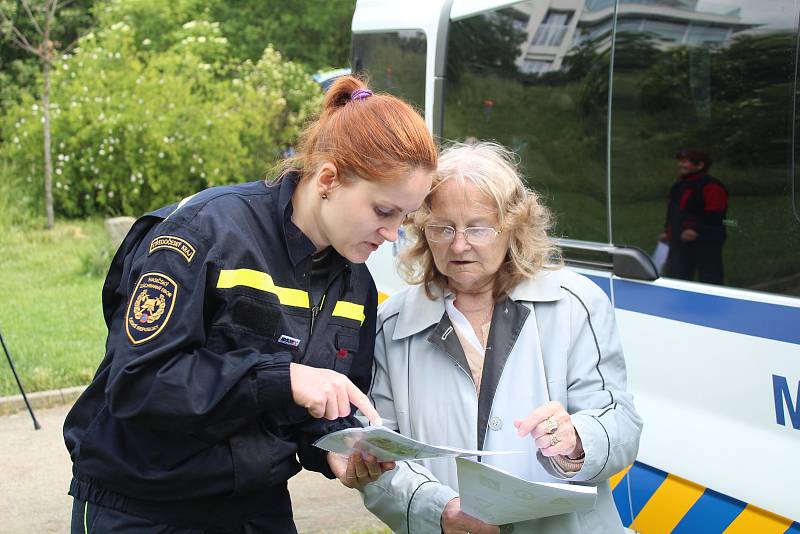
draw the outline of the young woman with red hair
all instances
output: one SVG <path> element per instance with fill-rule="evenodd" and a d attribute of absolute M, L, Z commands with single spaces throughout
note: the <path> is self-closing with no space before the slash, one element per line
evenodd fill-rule
<path fill-rule="evenodd" d="M 376 422 L 378 415 L 363 392 L 370 386 L 378 292 L 364 262 L 383 241 L 394 241 L 404 216 L 418 208 L 429 191 L 437 159 L 435 145 L 421 117 L 409 105 L 390 95 L 373 94 L 357 77 L 343 77 L 328 90 L 320 117 L 304 131 L 296 158 L 287 161 L 278 179 L 210 189 L 139 218 L 117 252 L 103 289 L 103 307 L 109 331 L 104 358 L 93 381 L 67 416 L 63 434 L 73 461 L 73 532 L 295 532 L 286 481 L 303 467 L 341 478 L 349 486 L 367 484 L 393 465 L 327 455 L 312 442 L 327 433 L 359 424 L 350 414 L 352 403 Z"/>

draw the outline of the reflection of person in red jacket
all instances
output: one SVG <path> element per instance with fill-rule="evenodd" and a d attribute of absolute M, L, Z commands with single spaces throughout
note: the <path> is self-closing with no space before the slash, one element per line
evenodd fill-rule
<path fill-rule="evenodd" d="M 665 271 L 666 276 L 693 281 L 696 272 L 700 282 L 719 284 L 723 283 L 722 246 L 727 236 L 723 224 L 728 204 L 728 191 L 720 181 L 708 174 L 712 161 L 707 153 L 697 150 L 681 150 L 676 155 L 680 176 L 670 189 L 664 232 L 659 238 L 670 245 Z"/>

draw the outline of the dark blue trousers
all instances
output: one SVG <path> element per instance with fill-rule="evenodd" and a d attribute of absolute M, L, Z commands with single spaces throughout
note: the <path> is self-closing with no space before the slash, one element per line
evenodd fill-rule
<path fill-rule="evenodd" d="M 191 528 L 169 525 L 95 504 L 73 499 L 73 505 L 71 525 L 71 534 L 132 534 L 136 533 L 149 534 L 255 534 L 259 533 L 298 534 L 293 519 L 290 500 L 287 492 L 285 503 L 265 503 L 265 511 L 249 517 L 238 524 L 221 524 L 204 526 L 200 528 Z"/>

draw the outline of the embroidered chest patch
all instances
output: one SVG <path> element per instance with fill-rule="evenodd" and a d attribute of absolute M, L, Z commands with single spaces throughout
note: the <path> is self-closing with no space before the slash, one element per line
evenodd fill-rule
<path fill-rule="evenodd" d="M 172 250 L 178 253 L 186 259 L 187 263 L 191 262 L 196 252 L 194 247 L 184 239 L 179 237 L 166 235 L 154 238 L 150 244 L 148 254 L 152 254 L 155 250 L 164 249 Z"/>
<path fill-rule="evenodd" d="M 156 337 L 164 328 L 168 322 L 173 310 L 178 288 L 176 282 L 166 275 L 156 272 L 152 272 L 141 275 L 131 295 L 126 316 L 125 326 L 127 335 L 131 342 L 136 345 L 144 343 Z"/>

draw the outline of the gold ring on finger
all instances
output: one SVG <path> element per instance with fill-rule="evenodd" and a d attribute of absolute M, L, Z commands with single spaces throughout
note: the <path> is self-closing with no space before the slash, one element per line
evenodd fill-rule
<path fill-rule="evenodd" d="M 557 431 L 558 427 L 558 422 L 554 419 L 551 417 L 545 421 L 545 430 L 547 434 L 553 434 Z"/>
<path fill-rule="evenodd" d="M 554 446 L 560 442 L 559 438 L 554 434 L 551 434 L 550 439 L 550 446 Z"/>

